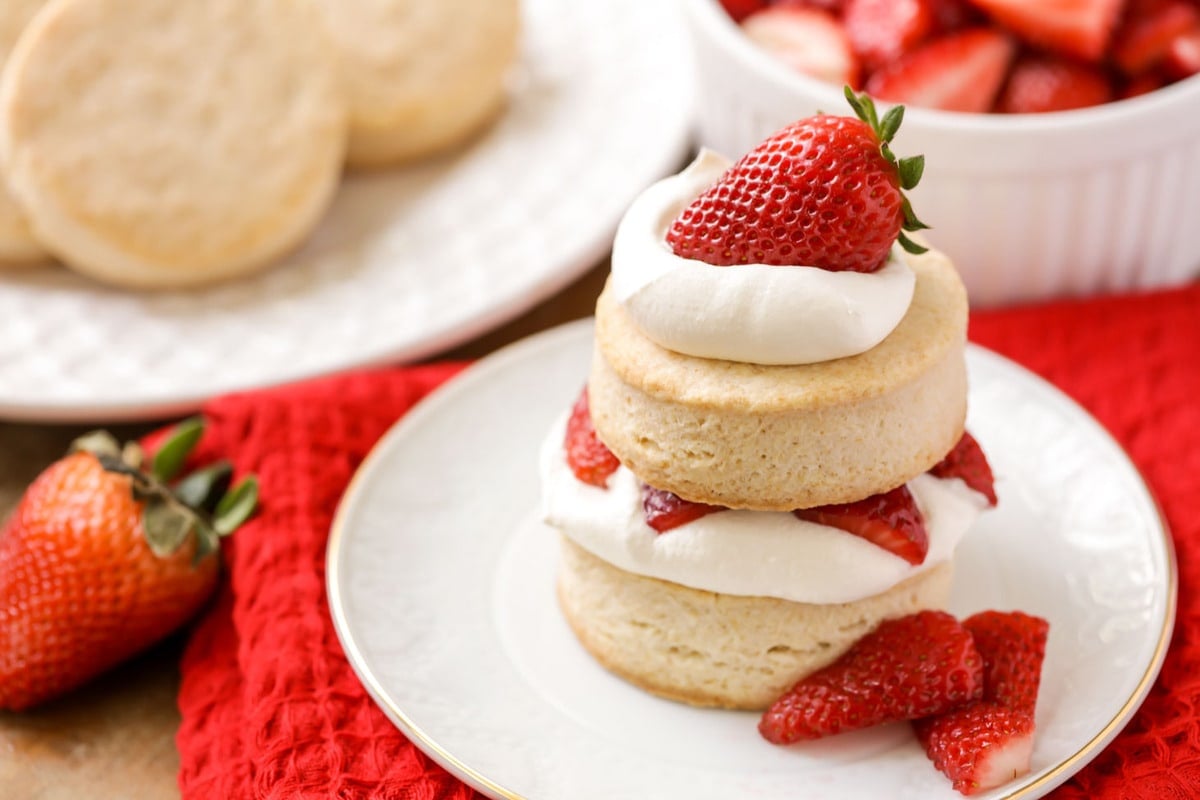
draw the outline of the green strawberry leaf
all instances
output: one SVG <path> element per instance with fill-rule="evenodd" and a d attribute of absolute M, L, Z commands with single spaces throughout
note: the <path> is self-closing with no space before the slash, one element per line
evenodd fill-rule
<path fill-rule="evenodd" d="M 894 137 L 902 122 L 904 114 L 904 105 L 896 105 L 887 111 L 881 121 L 878 133 L 881 140 L 886 143 L 890 143 Z"/>
<path fill-rule="evenodd" d="M 169 481 L 178 475 L 192 451 L 203 435 L 205 424 L 202 417 L 193 417 L 180 422 L 155 455 L 151 467 L 154 476 L 161 481 Z"/>
<path fill-rule="evenodd" d="M 255 512 L 259 497 L 259 484 L 256 476 L 250 475 L 241 481 L 221 499 L 213 513 L 214 519 L 213 527 L 219 536 L 227 536 L 243 524 Z"/>
<path fill-rule="evenodd" d="M 928 248 L 920 245 L 908 238 L 906 234 L 901 232 L 898 237 L 898 242 L 905 251 L 915 255 L 919 255 L 928 251 Z"/>
<path fill-rule="evenodd" d="M 173 489 L 176 498 L 186 505 L 212 513 L 229 487 L 232 474 L 232 465 L 227 461 L 222 460 L 191 473 L 178 482 Z"/>
<path fill-rule="evenodd" d="M 925 162 L 923 154 L 916 156 L 903 158 L 899 160 L 898 165 L 901 187 L 905 190 L 910 190 L 918 184 L 923 174 Z"/>

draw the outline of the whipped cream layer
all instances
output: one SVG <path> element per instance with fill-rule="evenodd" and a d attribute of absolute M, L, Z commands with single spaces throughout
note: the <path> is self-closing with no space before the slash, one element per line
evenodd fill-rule
<path fill-rule="evenodd" d="M 633 202 L 620 223 L 613 245 L 611 286 L 617 301 L 625 308 L 644 335 L 667 349 L 693 356 L 767 365 L 809 364 L 855 355 L 875 347 L 899 324 L 911 302 L 916 279 L 900 248 L 894 248 L 887 265 L 874 273 L 837 272 L 804 266 L 771 266 L 759 264 L 716 266 L 674 255 L 665 240 L 667 229 L 680 212 L 724 173 L 730 161 L 706 149 L 684 171 L 650 186 Z"/>
<path fill-rule="evenodd" d="M 855 601 L 883 592 L 904 580 L 951 559 L 958 543 L 987 503 L 986 498 L 959 479 L 940 479 L 925 473 L 907 484 L 923 514 L 930 547 L 924 563 L 915 566 L 878 546 L 845 531 L 799 519 L 789 512 L 730 510 L 713 513 L 660 534 L 646 524 L 642 504 L 642 482 L 623 465 L 610 478 L 606 490 L 578 481 L 567 463 L 563 446 L 565 417 L 553 427 L 540 452 L 543 519 L 587 551 L 625 571 L 709 591 L 735 595 L 766 596 L 798 602 L 826 604 Z"/>

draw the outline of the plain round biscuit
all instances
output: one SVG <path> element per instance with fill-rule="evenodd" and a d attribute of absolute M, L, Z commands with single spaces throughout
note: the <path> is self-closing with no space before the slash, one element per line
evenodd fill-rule
<path fill-rule="evenodd" d="M 349 165 L 360 167 L 384 166 L 435 153 L 461 143 L 489 122 L 504 105 L 506 74 L 515 57 L 519 30 L 518 0 L 320 0 L 332 38 L 338 44 L 350 113 Z"/>
<path fill-rule="evenodd" d="M 951 263 L 932 251 L 911 261 L 917 277 L 913 300 L 906 316 L 885 340 L 865 354 L 823 363 L 797 366 L 765 366 L 699 358 L 668 351 L 644 337 L 607 289 L 597 303 L 595 349 L 588 387 L 591 414 L 599 437 L 631 471 L 648 484 L 693 501 L 738 508 L 784 510 L 856 501 L 891 489 L 928 470 L 947 454 L 963 433 L 967 387 L 964 352 L 967 317 L 966 293 Z"/>
<path fill-rule="evenodd" d="M 48 260 L 50 256 L 35 238 L 23 211 L 8 189 L 6 180 L 0 180 L 0 266 L 30 264 Z M 4 0 L 0 5 L 0 69 L 7 62 L 10 52 L 35 14 L 46 4 L 47 0 Z"/>
<path fill-rule="evenodd" d="M 652 694 L 698 706 L 753 710 L 763 709 L 801 679 L 832 662 L 880 622 L 928 608 L 945 608 L 951 590 L 953 564 L 939 564 L 880 594 L 854 602 L 837 604 L 808 604 L 770 598 L 718 594 L 629 573 L 604 561 L 562 536 L 562 557 L 558 581 L 558 601 L 568 622 L 585 649 L 608 670 Z"/>
<path fill-rule="evenodd" d="M 292 0 L 206 0 L 202 2 L 163 2 L 159 0 L 58 0 L 37 17 L 16 46 L 0 89 L 0 138 L 13 192 L 26 210 L 36 237 L 70 266 L 99 280 L 136 288 L 173 288 L 213 282 L 265 267 L 305 238 L 325 211 L 339 179 L 347 130 L 335 53 L 312 6 Z"/>

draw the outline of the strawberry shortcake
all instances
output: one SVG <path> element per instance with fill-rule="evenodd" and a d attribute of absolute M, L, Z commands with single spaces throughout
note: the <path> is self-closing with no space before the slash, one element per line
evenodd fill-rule
<path fill-rule="evenodd" d="M 831 664 L 883 621 L 946 605 L 955 548 L 980 512 L 996 502 L 990 466 L 965 427 L 967 297 L 951 263 L 906 235 L 922 227 L 903 193 L 919 181 L 923 161 L 897 158 L 889 149 L 903 109 L 879 117 L 869 100 L 847 93 L 858 118 L 822 114 L 787 126 L 734 164 L 705 152 L 688 169 L 649 188 L 629 209 L 615 237 L 612 275 L 597 305 L 595 352 L 588 387 L 550 433 L 541 452 L 544 519 L 561 534 L 564 551 L 557 592 L 565 616 L 583 646 L 610 671 L 655 694 L 697 705 L 764 709 L 802 678 Z"/>

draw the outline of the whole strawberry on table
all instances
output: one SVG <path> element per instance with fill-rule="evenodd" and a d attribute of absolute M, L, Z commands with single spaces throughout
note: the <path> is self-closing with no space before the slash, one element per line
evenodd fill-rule
<path fill-rule="evenodd" d="M 23 710 L 65 693 L 152 645 L 190 619 L 211 595 L 219 574 L 219 538 L 231 533 L 254 512 L 258 494 L 257 480 L 249 475 L 231 489 L 232 467 L 221 461 L 179 477 L 205 429 L 197 418 L 180 424 L 149 459 L 137 444 L 122 445 L 103 431 L 80 438 L 67 456 L 51 465 L 32 483 L 0 531 L 0 709 Z"/>

